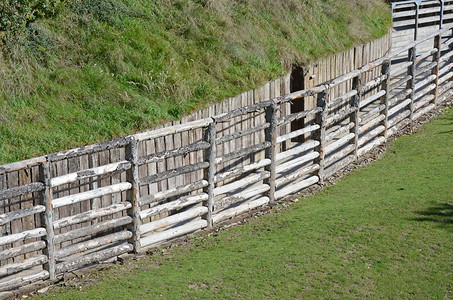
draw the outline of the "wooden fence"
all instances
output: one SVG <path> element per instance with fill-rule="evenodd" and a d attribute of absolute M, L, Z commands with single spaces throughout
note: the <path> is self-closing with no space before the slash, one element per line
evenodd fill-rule
<path fill-rule="evenodd" d="M 72 270 L 130 252 L 140 253 L 145 248 L 200 229 L 205 228 L 242 213 L 276 201 L 318 183 L 386 141 L 390 136 L 447 100 L 452 94 L 452 24 L 398 50 L 335 79 L 307 89 L 268 99 L 250 105 L 251 94 L 243 94 L 243 105 L 219 115 L 214 115 L 193 121 L 11 164 L 0 166 L 0 223 L 1 227 L 0 248 L 0 291 L 12 290 L 40 280 L 53 280 Z M 303 111 L 290 113 L 285 107 L 289 103 L 316 98 L 316 105 Z M 311 119 L 301 128 L 290 131 L 288 125 L 302 119 Z M 417 46 L 428 41 L 433 45 L 429 51 L 417 54 Z M 271 88 L 277 96 L 283 85 L 271 84 Z M 409 53 L 402 58 L 401 53 Z"/>

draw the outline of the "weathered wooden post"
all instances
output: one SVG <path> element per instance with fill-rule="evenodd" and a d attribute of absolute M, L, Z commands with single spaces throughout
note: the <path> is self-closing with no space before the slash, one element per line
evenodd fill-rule
<path fill-rule="evenodd" d="M 382 82 L 381 87 L 381 91 L 385 91 L 386 92 L 380 99 L 380 103 L 384 105 L 385 105 L 384 112 L 384 118 L 382 122 L 382 123 L 384 127 L 384 131 L 380 134 L 385 137 L 385 142 L 387 142 L 388 136 L 388 122 L 389 114 L 388 116 L 389 106 L 389 98 L 390 76 L 391 60 L 389 59 L 383 62 L 381 69 L 381 75 L 386 77 Z"/>
<path fill-rule="evenodd" d="M 134 253 L 139 253 L 141 250 L 140 235 L 140 231 L 141 221 L 139 211 L 140 213 L 140 209 L 139 178 L 139 166 L 137 162 L 138 160 L 138 144 L 137 139 L 133 138 L 126 146 L 126 159 L 131 163 L 131 167 L 126 172 L 127 181 L 133 186 L 127 191 L 127 200 L 129 200 L 132 206 L 128 210 L 128 214 L 132 219 L 132 223 L 128 225 L 128 229 L 132 232 L 132 236 L 129 242 L 133 245 Z"/>
<path fill-rule="evenodd" d="M 430 102 L 438 106 L 438 98 L 439 78 L 439 67 L 440 63 L 441 47 L 441 35 L 436 35 L 434 41 L 434 49 L 438 49 L 437 50 L 432 56 L 433 62 L 436 62 L 436 66 L 432 69 L 432 74 L 436 76 L 434 80 L 434 84 L 436 85 L 435 89 L 433 91 L 434 99 Z"/>
<path fill-rule="evenodd" d="M 270 159 L 271 163 L 264 169 L 270 173 L 270 177 L 265 180 L 264 183 L 269 185 L 270 188 L 267 194 L 269 199 L 269 203 L 271 204 L 275 203 L 276 177 L 276 157 L 277 135 L 277 126 L 278 118 L 277 120 L 278 105 L 276 100 L 272 100 L 271 104 L 265 108 L 266 120 L 270 125 L 265 131 L 265 140 L 270 143 L 270 147 L 265 149 L 265 158 Z"/>
<path fill-rule="evenodd" d="M 408 73 L 412 78 L 408 81 L 407 86 L 406 88 L 411 90 L 410 99 L 411 99 L 410 108 L 410 120 L 412 123 L 413 119 L 414 112 L 415 92 L 416 71 L 416 46 L 413 47 L 408 50 L 408 61 L 411 61 L 412 63 L 408 68 Z"/>
<path fill-rule="evenodd" d="M 207 221 L 208 228 L 213 226 L 213 220 L 212 216 L 213 212 L 214 196 L 215 181 L 214 180 L 216 169 L 216 162 L 215 164 L 216 156 L 216 147 L 217 123 L 214 119 L 205 131 L 205 141 L 209 143 L 210 147 L 205 150 L 205 161 L 209 162 L 209 167 L 204 169 L 204 178 L 207 180 L 208 184 L 204 189 L 204 191 L 208 196 L 208 200 L 203 204 L 209 209 L 205 217 Z"/>
<path fill-rule="evenodd" d="M 317 151 L 319 154 L 318 158 L 314 162 L 319 165 L 318 174 L 320 185 L 324 184 L 324 179 L 325 157 L 325 151 L 326 141 L 325 143 L 326 135 L 326 122 L 328 114 L 328 91 L 326 86 L 326 90 L 318 94 L 317 99 L 317 107 L 322 107 L 322 112 L 318 113 L 316 118 L 316 122 L 320 127 L 316 134 L 315 139 L 320 142 L 319 146 L 317 147 Z"/>
<path fill-rule="evenodd" d="M 44 185 L 44 189 L 41 195 L 41 203 L 45 208 L 45 212 L 41 214 L 41 224 L 45 227 L 46 231 L 46 235 L 44 238 L 46 242 L 46 246 L 43 251 L 46 256 L 48 260 L 46 264 L 44 264 L 44 269 L 49 272 L 49 279 L 52 281 L 56 279 L 56 269 L 55 250 L 54 239 L 53 216 L 53 208 L 52 206 L 53 194 L 50 181 L 51 179 L 50 167 L 50 163 L 46 161 L 39 165 L 39 176 L 40 180 Z"/>
<path fill-rule="evenodd" d="M 361 74 L 362 76 L 361 72 L 359 75 L 353 78 L 352 87 L 352 89 L 357 91 L 357 94 L 353 97 L 353 101 L 352 105 L 355 109 L 351 115 L 350 118 L 350 122 L 354 122 L 354 126 L 350 129 L 350 133 L 354 133 L 355 134 L 354 139 L 350 142 L 354 144 L 354 155 L 356 160 L 358 160 L 358 146 L 359 126 L 360 128 L 359 119 L 361 94 Z"/>

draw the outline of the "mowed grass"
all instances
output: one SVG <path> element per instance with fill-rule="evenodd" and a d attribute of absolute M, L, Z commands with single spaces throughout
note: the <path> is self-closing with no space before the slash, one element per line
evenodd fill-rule
<path fill-rule="evenodd" d="M 176 120 L 196 109 L 259 86 L 287 72 L 293 64 L 303 64 L 385 35 L 391 23 L 390 7 L 381 0 L 275 0 L 271 1 L 249 0 L 234 1 L 220 0 L 155 0 L 151 1 L 129 0 L 71 0 L 53 17 L 30 24 L 25 35 L 6 43 L 0 52 L 0 164 L 6 163 L 98 142 L 152 128 L 157 124 L 170 120 Z"/>
<path fill-rule="evenodd" d="M 317 195 L 305 198 L 291 206 L 206 238 L 193 240 L 193 247 L 173 248 L 165 255 L 154 255 L 137 262 L 130 261 L 99 273 L 94 284 L 53 290 L 41 297 L 63 299 L 106 299 L 193 298 L 210 299 L 247 298 L 251 299 L 338 298 L 452 299 L 453 292 L 453 109 L 409 136 L 404 136 L 393 142 L 383 158 L 372 164 L 355 171 L 337 184 L 328 187 Z"/>

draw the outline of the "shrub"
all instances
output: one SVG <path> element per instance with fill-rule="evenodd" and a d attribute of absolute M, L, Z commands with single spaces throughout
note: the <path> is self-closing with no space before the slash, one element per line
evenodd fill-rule
<path fill-rule="evenodd" d="M 64 0 L 3 0 L 0 4 L 0 33 L 2 41 L 6 38 L 11 37 L 15 38 L 26 29 L 27 25 L 39 18 L 49 17 L 49 16 L 53 15 Z"/>

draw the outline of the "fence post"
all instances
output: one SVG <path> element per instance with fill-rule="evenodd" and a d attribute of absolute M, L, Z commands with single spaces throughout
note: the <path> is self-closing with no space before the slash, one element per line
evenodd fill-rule
<path fill-rule="evenodd" d="M 217 122 L 213 119 L 212 123 L 210 124 L 205 132 L 205 139 L 211 146 L 205 150 L 205 161 L 209 161 L 209 168 L 204 169 L 204 177 L 207 181 L 209 185 L 204 188 L 204 192 L 208 195 L 208 200 L 203 204 L 209 209 L 206 216 L 207 224 L 208 228 L 213 226 L 213 219 L 212 219 L 214 199 L 214 191 L 215 185 L 214 178 L 216 170 L 216 166 L 215 162 L 216 158 L 216 141 L 217 129 L 216 131 Z"/>
<path fill-rule="evenodd" d="M 128 211 L 128 215 L 132 218 L 132 223 L 128 225 L 128 229 L 132 232 L 132 236 L 129 242 L 133 245 L 134 253 L 139 253 L 141 250 L 140 235 L 140 231 L 141 221 L 139 211 L 140 213 L 140 207 L 139 200 L 140 202 L 139 185 L 139 167 L 137 163 L 138 157 L 138 142 L 133 137 L 132 140 L 127 144 L 126 149 L 126 159 L 131 163 L 131 167 L 127 170 L 126 174 L 127 180 L 132 186 L 127 192 L 127 198 L 130 202 L 132 206 Z"/>
<path fill-rule="evenodd" d="M 353 141 L 355 147 L 354 152 L 355 159 L 358 160 L 358 140 L 360 123 L 359 120 L 360 107 L 361 93 L 361 72 L 359 75 L 353 78 L 352 87 L 353 90 L 357 90 L 357 95 L 354 96 L 353 101 L 353 106 L 355 109 L 350 118 L 350 122 L 354 122 L 354 127 L 350 129 L 350 132 L 355 134 Z"/>
<path fill-rule="evenodd" d="M 407 89 L 411 89 L 411 93 L 410 96 L 411 100 L 410 107 L 410 121 L 412 122 L 413 120 L 415 96 L 415 91 L 416 71 L 416 46 L 415 46 L 409 49 L 408 57 L 408 60 L 412 62 L 412 65 L 408 67 L 408 74 L 412 76 L 411 80 L 407 83 Z"/>
<path fill-rule="evenodd" d="M 56 269 L 55 250 L 54 239 L 53 216 L 53 209 L 52 204 L 53 194 L 50 182 L 51 177 L 50 170 L 50 163 L 46 161 L 39 165 L 39 176 L 40 180 L 44 185 L 44 189 L 41 195 L 41 202 L 44 207 L 45 205 L 45 212 L 41 216 L 41 224 L 45 227 L 46 231 L 46 235 L 45 240 L 47 245 L 44 249 L 44 253 L 47 257 L 48 260 L 44 267 L 49 273 L 49 279 L 52 281 L 56 279 Z"/>
<path fill-rule="evenodd" d="M 432 69 L 432 74 L 436 76 L 434 82 L 436 86 L 434 90 L 433 89 L 434 98 L 431 102 L 438 106 L 438 97 L 439 77 L 439 69 L 441 50 L 441 35 L 436 35 L 434 41 L 434 48 L 437 49 L 437 52 L 433 54 L 433 62 L 436 62 L 436 66 Z"/>
<path fill-rule="evenodd" d="M 325 140 L 326 136 L 326 121 L 328 114 L 328 93 L 327 88 L 326 90 L 318 94 L 317 99 L 317 107 L 321 107 L 322 111 L 318 114 L 316 118 L 316 122 L 320 127 L 316 134 L 316 138 L 320 143 L 318 147 L 317 146 L 317 151 L 319 155 L 315 162 L 319 165 L 318 174 L 320 184 L 323 185 L 324 183 L 325 154 L 325 148 L 326 144 Z"/>
<path fill-rule="evenodd" d="M 272 100 L 272 104 L 266 107 L 265 116 L 266 122 L 271 125 L 266 129 L 265 134 L 265 140 L 271 143 L 271 146 L 265 149 L 265 158 L 271 161 L 270 165 L 266 166 L 264 169 L 270 173 L 270 177 L 263 182 L 269 185 L 270 188 L 267 194 L 269 199 L 269 203 L 271 204 L 275 203 L 276 177 L 276 159 L 277 129 L 277 117 L 278 105 L 275 100 Z"/>
<path fill-rule="evenodd" d="M 386 76 L 386 79 L 382 81 L 381 90 L 383 90 L 387 92 L 381 97 L 380 102 L 385 105 L 383 125 L 385 129 L 384 130 L 382 134 L 385 138 L 385 142 L 387 142 L 388 136 L 388 122 L 389 98 L 390 76 L 391 60 L 389 59 L 383 62 L 381 70 L 381 74 Z"/>

